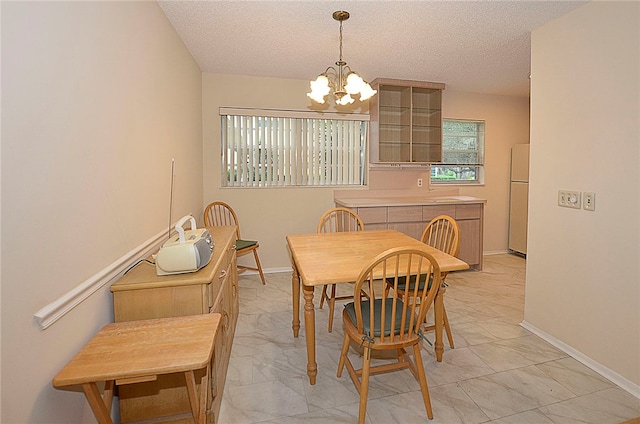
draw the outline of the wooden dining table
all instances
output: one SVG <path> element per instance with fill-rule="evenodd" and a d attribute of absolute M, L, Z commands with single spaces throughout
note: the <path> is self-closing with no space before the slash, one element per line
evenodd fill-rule
<path fill-rule="evenodd" d="M 468 264 L 457 258 L 440 251 L 396 230 L 365 230 L 367 231 L 305 234 L 288 235 L 286 239 L 292 258 L 292 290 L 293 312 L 292 328 L 294 337 L 298 337 L 300 326 L 300 286 L 303 286 L 305 331 L 307 352 L 307 373 L 312 386 L 316 381 L 317 371 L 315 337 L 315 308 L 313 303 L 314 287 L 327 284 L 355 282 L 363 268 L 379 254 L 393 247 L 410 247 L 426 251 L 436 259 L 442 272 L 446 272 L 469 269 Z M 443 299 L 439 289 L 434 306 L 435 332 L 435 349 L 437 361 L 441 361 L 444 349 L 442 337 L 443 317 Z"/>

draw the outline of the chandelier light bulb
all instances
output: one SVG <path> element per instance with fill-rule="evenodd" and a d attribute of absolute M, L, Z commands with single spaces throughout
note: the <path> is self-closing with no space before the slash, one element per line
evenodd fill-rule
<path fill-rule="evenodd" d="M 310 82 L 311 93 L 307 93 L 307 96 L 318 103 L 322 104 L 325 102 L 324 98 L 330 91 L 329 80 L 325 74 L 321 74 L 315 80 Z"/>
<path fill-rule="evenodd" d="M 357 73 L 351 71 L 347 77 L 347 83 L 344 88 L 347 93 L 352 94 L 356 94 L 360 93 L 364 88 L 366 83 L 364 81 Z"/>
<path fill-rule="evenodd" d="M 364 85 L 360 93 L 360 100 L 362 101 L 367 100 L 377 93 L 377 90 L 373 90 L 371 86 L 367 83 L 364 83 Z"/>

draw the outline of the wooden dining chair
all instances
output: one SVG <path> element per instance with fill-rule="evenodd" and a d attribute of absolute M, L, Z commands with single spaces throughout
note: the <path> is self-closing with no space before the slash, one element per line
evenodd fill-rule
<path fill-rule="evenodd" d="M 241 238 L 239 222 L 236 214 L 231 206 L 224 202 L 217 201 L 211 203 L 205 208 L 204 215 L 204 220 L 205 226 L 236 226 L 236 233 L 237 237 L 236 244 L 236 254 L 239 257 L 252 252 L 253 254 L 256 266 L 252 267 L 243 265 L 238 265 L 238 271 L 242 272 L 246 270 L 253 270 L 258 272 L 260 276 L 263 285 L 267 285 L 265 279 L 258 254 L 259 242 L 254 240 L 246 240 Z"/>
<path fill-rule="evenodd" d="M 457 222 L 451 217 L 447 215 L 439 215 L 431 220 L 425 228 L 421 237 L 422 242 L 452 256 L 457 257 L 460 245 L 460 232 Z M 443 299 L 443 323 L 449 342 L 450 347 L 454 349 L 454 342 Z M 446 289 L 446 285 L 445 281 L 447 273 L 443 273 L 442 278 L 441 296 L 444 296 Z M 425 330 L 435 330 L 435 325 L 425 327 Z"/>
<path fill-rule="evenodd" d="M 452 256 L 457 256 L 459 252 L 459 228 L 456 221 L 452 217 L 445 215 L 439 215 L 432 219 L 425 228 L 421 237 L 422 242 Z M 454 342 L 443 299 L 443 323 L 449 342 L 450 347 L 454 349 Z M 443 273 L 442 280 L 441 297 L 446 291 L 446 284 L 444 283 L 447 273 Z M 435 325 L 424 326 L 425 331 L 430 331 L 435 329 Z M 425 280 L 422 276 L 419 280 L 419 284 L 424 284 Z M 391 287 L 388 283 L 387 288 Z M 403 288 L 402 282 L 400 287 Z"/>
<path fill-rule="evenodd" d="M 419 384 L 428 418 L 432 419 L 433 415 L 426 377 L 421 356 L 420 342 L 423 338 L 422 325 L 429 308 L 434 302 L 435 296 L 441 285 L 441 275 L 438 263 L 431 255 L 421 250 L 403 247 L 396 247 L 383 252 L 364 267 L 355 283 L 354 290 L 354 301 L 346 305 L 343 312 L 344 332 L 344 339 L 339 361 L 337 376 L 340 378 L 345 365 L 354 384 L 360 395 L 358 423 L 363 424 L 365 420 L 370 375 L 409 368 Z M 390 362 L 386 358 L 382 364 L 371 366 L 371 351 L 395 351 L 396 362 Z M 362 368 L 356 370 L 348 355 L 351 343 L 362 346 Z M 424 275 L 427 280 L 434 282 L 430 286 L 417 284 L 400 286 L 408 277 L 415 281 L 417 275 Z M 357 295 L 363 288 L 369 292 L 370 299 L 366 300 Z M 392 289 L 388 291 L 380 281 L 381 276 L 385 276 Z M 412 361 L 407 350 L 410 346 L 414 352 Z M 407 302 L 402 299 L 419 299 L 420 301 Z"/>
<path fill-rule="evenodd" d="M 360 231 L 364 230 L 364 224 L 360 217 L 353 211 L 347 208 L 340 207 L 336 207 L 325 212 L 320 219 L 317 226 L 317 233 L 343 232 Z M 333 320 L 336 300 L 349 300 L 353 298 L 351 295 L 336 296 L 336 283 L 331 284 L 329 295 L 329 285 L 324 285 L 319 307 L 322 308 L 325 300 L 329 306 L 329 315 L 328 332 L 332 331 Z"/>

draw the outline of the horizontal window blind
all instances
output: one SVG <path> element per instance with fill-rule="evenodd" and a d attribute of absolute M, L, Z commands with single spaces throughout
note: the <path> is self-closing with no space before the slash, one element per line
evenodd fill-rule
<path fill-rule="evenodd" d="M 443 120 L 443 164 L 450 165 L 471 165 L 480 166 L 484 164 L 484 121 Z"/>
<path fill-rule="evenodd" d="M 431 168 L 431 182 L 442 183 L 482 183 L 484 171 L 484 121 L 443 119 L 443 159 L 441 163 L 433 164 Z"/>
<path fill-rule="evenodd" d="M 286 113 L 270 111 L 247 114 L 247 109 L 221 109 L 222 147 L 222 185 L 226 187 L 273 187 L 296 186 L 349 186 L 365 184 L 367 129 L 367 121 L 359 119 L 330 118 L 304 117 L 304 112 L 299 112 L 296 117 L 286 116 Z"/>

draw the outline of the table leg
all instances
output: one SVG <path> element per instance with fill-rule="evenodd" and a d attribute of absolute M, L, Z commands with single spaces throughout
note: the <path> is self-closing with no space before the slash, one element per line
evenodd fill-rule
<path fill-rule="evenodd" d="M 104 401 L 95 382 L 87 383 L 82 385 L 84 393 L 91 408 L 99 424 L 113 424 L 110 414 L 110 412 L 107 408 L 107 406 Z"/>
<path fill-rule="evenodd" d="M 200 423 L 205 424 L 206 423 L 207 401 L 210 376 L 212 371 L 211 368 L 211 361 L 207 366 L 207 372 L 202 376 L 200 387 L 201 387 L 200 398 Z"/>
<path fill-rule="evenodd" d="M 115 385 L 115 381 L 114 380 L 110 380 L 105 383 L 105 385 L 103 393 L 103 400 L 108 410 L 111 411 L 112 407 L 114 392 Z"/>
<path fill-rule="evenodd" d="M 435 348 L 436 358 L 438 362 L 442 362 L 442 360 L 444 349 L 442 334 L 443 328 L 443 294 L 441 288 L 436 294 L 434 302 L 434 309 L 435 331 Z"/>
<path fill-rule="evenodd" d="M 317 369 L 315 343 L 315 311 L 313 303 L 314 286 L 303 286 L 305 303 L 304 307 L 305 325 L 305 332 L 307 347 L 307 358 L 308 356 L 307 372 L 311 386 L 316 384 Z"/>
<path fill-rule="evenodd" d="M 206 400 L 206 386 L 208 375 L 207 371 L 201 381 L 201 395 L 198 399 L 197 389 L 194 370 L 184 372 L 186 382 L 186 386 L 193 417 L 196 424 L 205 424 Z M 204 395 L 205 402 L 202 401 Z"/>
<path fill-rule="evenodd" d="M 299 333 L 300 323 L 300 319 L 299 315 L 300 311 L 300 279 L 298 271 L 294 262 L 293 267 L 292 280 L 292 295 L 293 315 L 292 328 L 294 337 L 298 337 Z"/>

